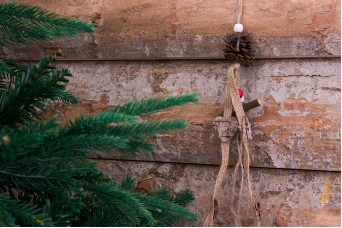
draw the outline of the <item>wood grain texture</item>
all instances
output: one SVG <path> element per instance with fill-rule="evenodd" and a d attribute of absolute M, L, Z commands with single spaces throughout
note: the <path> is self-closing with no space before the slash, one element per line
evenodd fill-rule
<path fill-rule="evenodd" d="M 335 226 L 339 227 L 341 223 L 341 180 L 340 173 L 334 172 L 300 171 L 286 170 L 251 168 L 252 186 L 256 200 L 260 204 L 261 224 L 263 227 L 278 226 L 284 227 L 289 226 L 296 227 L 307 226 Z M 195 200 L 189 207 L 201 214 L 201 221 L 194 225 L 201 226 L 209 210 L 209 204 L 214 185 L 218 167 L 214 166 L 202 165 L 169 164 L 165 163 L 121 161 L 96 160 L 100 168 L 117 180 L 121 180 L 124 176 L 130 174 L 138 179 L 138 190 L 146 193 L 165 186 L 170 188 L 175 191 L 189 189 L 195 194 Z M 224 179 L 220 193 L 218 197 L 219 210 L 214 225 L 218 227 L 231 226 L 237 225 L 232 221 L 234 217 L 230 209 L 230 205 L 236 205 L 236 201 L 232 201 L 232 192 L 233 188 L 232 177 L 233 168 L 227 170 L 226 178 Z M 254 212 L 248 198 L 247 190 L 245 187 L 241 199 L 241 204 L 242 226 L 256 226 Z M 322 204 L 320 200 L 329 186 L 330 182 L 330 191 L 326 201 Z M 192 226 L 183 222 L 182 226 Z"/>
<path fill-rule="evenodd" d="M 8 57 L 20 59 L 37 59 L 43 55 L 61 48 L 65 53 L 64 59 L 107 59 L 180 59 L 184 58 L 203 59 L 218 59 L 223 58 L 224 36 L 231 32 L 237 16 L 237 4 L 235 0 L 219 0 L 209 1 L 187 0 L 180 1 L 176 0 L 165 1 L 155 0 L 135 0 L 131 1 L 113 0 L 89 0 L 85 1 L 73 0 L 47 1 L 43 0 L 20 0 L 16 2 L 38 5 L 62 15 L 79 18 L 96 24 L 96 34 L 84 34 L 76 38 L 37 47 L 19 47 L 10 49 L 4 48 L 0 54 Z M 328 0 L 322 1 L 316 0 L 296 1 L 280 0 L 274 1 L 260 0 L 244 1 L 243 15 L 242 20 L 246 30 L 254 36 L 257 57 L 310 56 L 340 55 L 340 14 L 341 2 L 337 0 Z"/>
<path fill-rule="evenodd" d="M 340 62 L 336 60 L 309 60 L 303 61 L 287 60 L 279 61 L 259 61 L 256 67 L 241 68 L 241 87 L 244 91 L 246 101 L 257 98 L 261 99 L 263 106 L 249 111 L 248 115 L 253 126 L 254 138 L 251 144 L 252 167 L 267 167 L 297 169 L 328 170 L 340 170 Z M 153 96 L 165 96 L 181 94 L 191 92 L 198 92 L 200 99 L 200 103 L 183 106 L 165 110 L 148 118 L 154 119 L 169 118 L 184 118 L 190 122 L 189 130 L 157 135 L 151 138 L 157 147 L 154 154 L 146 154 L 140 157 L 129 157 L 116 154 L 107 154 L 103 153 L 96 155 L 103 158 L 114 159 L 124 159 L 203 164 L 220 164 L 220 142 L 212 127 L 213 119 L 222 112 L 222 107 L 227 69 L 229 65 L 224 62 L 216 61 L 165 61 L 163 62 L 102 62 L 74 63 L 62 64 L 70 69 L 74 76 L 70 83 L 69 88 L 84 100 L 77 106 L 57 106 L 53 108 L 53 115 L 65 120 L 73 118 L 81 113 L 96 113 L 110 106 L 135 99 L 146 98 Z M 234 163 L 236 153 L 233 149 L 231 162 Z"/>

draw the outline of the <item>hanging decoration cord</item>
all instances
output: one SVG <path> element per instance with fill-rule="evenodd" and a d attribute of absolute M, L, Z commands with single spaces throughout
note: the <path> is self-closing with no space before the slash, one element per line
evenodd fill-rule
<path fill-rule="evenodd" d="M 242 0 L 238 0 L 238 13 L 237 20 L 237 24 L 241 24 L 242 10 L 242 5 L 243 7 Z M 236 49 L 238 52 L 240 49 L 239 50 L 240 46 L 240 36 L 237 40 L 237 44 Z"/>
<path fill-rule="evenodd" d="M 242 11 L 242 7 L 243 5 L 242 0 L 238 0 L 238 8 L 239 6 L 238 10 L 237 23 L 240 24 L 241 24 Z"/>
<path fill-rule="evenodd" d="M 242 178 L 238 195 L 240 201 L 244 176 L 247 180 L 247 182 L 250 199 L 254 209 L 258 226 L 260 226 L 260 215 L 253 194 L 249 171 L 249 166 L 250 160 L 249 155 L 248 140 L 251 136 L 250 124 L 246 116 L 238 93 L 238 89 L 237 85 L 239 81 L 239 74 L 240 64 L 236 63 L 229 68 L 227 74 L 227 84 L 225 92 L 224 109 L 223 117 L 218 117 L 213 121 L 217 127 L 221 141 L 221 146 L 222 160 L 215 184 L 211 201 L 209 213 L 203 225 L 207 227 L 213 226 L 213 222 L 218 205 L 216 197 L 226 173 L 228 167 L 230 147 L 231 141 L 237 131 L 239 132 L 238 137 L 239 141 L 238 145 L 239 157 L 233 176 L 233 183 L 235 183 L 237 172 L 240 166 L 242 173 Z M 231 118 L 234 110 L 236 118 Z M 237 211 L 239 213 L 239 203 Z"/>
<path fill-rule="evenodd" d="M 211 204 L 210 211 L 204 223 L 204 227 L 209 227 L 213 226 L 213 222 L 215 209 L 215 203 L 217 192 L 222 183 L 223 179 L 225 176 L 229 161 L 230 139 L 222 138 L 221 147 L 222 158 L 221 159 L 221 165 L 217 177 L 214 188 L 213 193 L 211 200 Z M 223 115 L 222 122 L 226 121 L 227 122 L 231 121 L 231 117 L 233 110 L 232 95 L 230 91 L 231 88 L 234 83 L 234 76 L 237 75 L 233 72 L 239 69 L 239 64 L 236 64 L 229 68 L 227 73 L 228 83 L 226 87 L 225 94 L 224 107 L 224 111 Z M 238 94 L 236 91 L 236 95 Z"/>

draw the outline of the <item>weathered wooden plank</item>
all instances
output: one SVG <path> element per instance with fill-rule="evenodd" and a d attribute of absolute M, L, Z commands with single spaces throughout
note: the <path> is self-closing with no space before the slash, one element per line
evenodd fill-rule
<path fill-rule="evenodd" d="M 249 112 L 248 114 L 254 129 L 254 139 L 251 143 L 252 153 L 252 166 L 303 169 L 332 170 L 340 170 L 340 63 L 338 59 L 329 60 L 313 60 L 259 61 L 257 66 L 246 68 L 241 68 L 241 87 L 245 92 L 246 101 L 259 97 L 263 102 L 263 106 Z M 62 65 L 68 67 L 75 76 L 70 82 L 70 89 L 84 100 L 77 106 L 54 107 L 52 114 L 65 120 L 77 116 L 81 113 L 95 113 L 104 109 L 109 106 L 134 99 L 180 94 L 190 92 L 197 92 L 200 97 L 201 103 L 168 109 L 150 117 L 152 118 L 185 118 L 190 122 L 189 130 L 154 136 L 153 140 L 157 146 L 154 155 L 145 155 L 141 157 L 128 157 L 115 154 L 98 154 L 103 158 L 148 160 L 153 161 L 210 164 L 220 164 L 220 142 L 211 125 L 214 118 L 221 113 L 228 65 L 221 61 L 167 61 L 165 62 L 108 62 L 66 63 Z M 234 164 L 234 150 L 230 161 Z"/>
<path fill-rule="evenodd" d="M 256 200 L 260 204 L 261 225 L 265 227 L 272 226 L 290 226 L 294 227 L 307 226 L 335 226 L 339 227 L 341 223 L 341 181 L 340 173 L 336 172 L 301 171 L 268 169 L 251 168 L 252 186 Z M 101 169 L 112 176 L 117 180 L 121 180 L 125 175 L 130 174 L 138 178 L 138 186 L 137 190 L 144 192 L 149 192 L 165 186 L 175 191 L 183 190 L 189 188 L 195 195 L 195 201 L 190 206 L 191 209 L 201 214 L 201 221 L 194 225 L 198 226 L 202 226 L 203 222 L 209 211 L 209 204 L 218 169 L 216 166 L 175 164 L 144 162 L 113 161 L 107 160 L 95 160 Z M 218 227 L 232 226 L 236 226 L 233 220 L 234 217 L 229 206 L 235 206 L 238 204 L 233 199 L 232 191 L 234 190 L 232 179 L 233 168 L 229 169 L 220 189 L 217 199 L 220 206 L 214 225 Z M 242 196 L 240 199 L 242 220 L 240 226 L 256 226 L 253 210 L 245 187 Z M 192 224 L 181 224 L 189 226 Z"/>
<path fill-rule="evenodd" d="M 218 59 L 223 58 L 224 36 L 231 31 L 236 19 L 237 4 L 235 0 L 200 1 L 192 0 L 181 1 L 175 0 L 170 1 L 148 0 L 121 1 L 113 0 L 91 0 L 87 1 L 69 0 L 54 1 L 36 0 L 19 0 L 16 2 L 35 4 L 64 15 L 80 18 L 87 21 L 97 23 L 97 28 L 95 34 L 85 34 L 61 43 L 36 47 L 19 47 L 10 49 L 4 48 L 0 53 L 8 57 L 20 59 L 36 59 L 59 48 L 63 49 L 66 59 L 142 59 L 197 58 Z M 336 0 L 318 1 L 320 0 L 298 1 L 294 2 L 285 0 L 277 1 L 266 1 L 255 0 L 244 2 L 244 8 L 242 20 L 247 31 L 254 35 L 257 57 L 305 56 L 322 55 L 340 55 L 340 1 Z"/>

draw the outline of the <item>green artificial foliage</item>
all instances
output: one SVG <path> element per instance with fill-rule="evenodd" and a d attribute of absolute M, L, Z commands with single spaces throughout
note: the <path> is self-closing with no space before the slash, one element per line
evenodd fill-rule
<path fill-rule="evenodd" d="M 134 177 L 126 176 L 120 184 L 98 169 L 96 164 L 89 159 L 89 153 L 105 152 L 137 155 L 143 151 L 153 151 L 155 145 L 148 141 L 146 136 L 188 127 L 185 120 L 170 119 L 154 121 L 146 120 L 140 116 L 170 107 L 198 101 L 196 94 L 190 94 L 165 98 L 153 98 L 140 100 L 116 106 L 94 116 L 83 115 L 63 125 L 56 118 L 44 119 L 44 113 L 52 102 L 77 103 L 79 98 L 70 93 L 66 87 L 71 74 L 67 69 L 55 67 L 53 63 L 57 57 L 58 53 L 44 57 L 38 64 L 21 64 L 14 60 L 0 59 L 0 226 L 172 226 L 175 222 L 184 220 L 197 221 L 198 215 L 185 207 L 194 200 L 192 193 L 187 190 L 175 194 L 164 188 L 149 194 L 135 192 L 136 183 Z M 38 7 L 12 3 L 1 3 L 0 8 L 0 45 L 31 44 L 75 35 L 80 32 L 93 31 L 93 25 L 72 19 L 59 17 Z"/>
<path fill-rule="evenodd" d="M 185 104 L 189 102 L 189 100 L 197 102 L 199 100 L 194 100 L 194 98 L 193 94 L 186 94 L 188 95 L 169 97 L 165 99 L 151 98 L 146 100 L 144 99 L 137 101 L 129 102 L 121 106 L 117 106 L 112 110 L 115 112 L 124 113 L 130 115 L 140 115 L 146 113 L 153 113 L 159 110 L 166 108 L 175 103 L 179 105 Z"/>
<path fill-rule="evenodd" d="M 31 44 L 51 41 L 57 38 L 62 38 L 74 36 L 82 32 L 94 32 L 94 25 L 72 18 L 63 18 L 56 14 L 43 9 L 37 6 L 32 6 L 24 4 L 8 3 L 0 3 L 0 46 L 11 46 L 18 43 L 25 44 Z"/>
<path fill-rule="evenodd" d="M 53 224 L 50 219 L 50 218 L 45 215 L 40 213 L 41 210 L 35 205 L 30 205 L 32 204 L 25 203 L 6 197 L 2 194 L 0 194 L 0 226 L 14 226 L 18 224 L 18 222 L 22 224 L 26 224 L 28 226 L 53 226 Z"/>
<path fill-rule="evenodd" d="M 30 123 L 34 117 L 39 119 L 43 118 L 41 111 L 46 111 L 46 102 L 48 99 L 52 101 L 60 101 L 74 103 L 78 103 L 78 98 L 73 95 L 64 89 L 71 74 L 67 69 L 62 69 L 60 70 L 50 65 L 55 58 L 55 55 L 51 55 L 42 59 L 38 65 L 28 64 L 24 70 L 20 67 L 15 69 L 11 68 L 10 70 L 15 72 L 0 74 L 0 90 L 1 94 L 0 101 L 0 125 L 21 126 Z"/>

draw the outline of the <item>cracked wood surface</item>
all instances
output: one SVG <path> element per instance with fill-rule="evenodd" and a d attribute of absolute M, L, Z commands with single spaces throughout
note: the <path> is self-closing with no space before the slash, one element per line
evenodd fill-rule
<path fill-rule="evenodd" d="M 0 55 L 20 59 L 32 60 L 61 48 L 65 54 L 64 59 L 96 60 L 133 59 L 180 59 L 184 58 L 197 59 L 223 59 L 224 36 L 232 31 L 236 20 L 237 10 L 236 0 L 221 0 L 209 1 L 187 0 L 180 1 L 176 0 L 163 1 L 157 0 L 136 0 L 130 1 L 108 0 L 61 0 L 57 1 L 35 0 L 17 0 L 18 3 L 26 3 L 40 6 L 65 16 L 79 18 L 96 24 L 96 32 L 92 34 L 86 34 L 61 42 L 33 47 L 2 48 Z M 340 55 L 340 16 L 341 2 L 337 0 L 313 0 L 297 1 L 279 0 L 275 1 L 261 0 L 244 1 L 242 21 L 246 31 L 253 34 L 257 57 L 278 57 L 319 56 Z"/>
<path fill-rule="evenodd" d="M 265 227 L 274 226 L 308 227 L 325 226 L 334 226 L 339 227 L 341 223 L 340 213 L 341 201 L 341 181 L 340 173 L 309 171 L 303 171 L 257 168 L 251 168 L 251 174 L 252 186 L 256 200 L 260 204 L 261 226 Z M 201 214 L 201 221 L 194 225 L 198 226 L 202 226 L 207 214 L 209 210 L 209 204 L 218 169 L 218 167 L 205 165 L 160 163 L 148 162 L 96 160 L 100 168 L 117 180 L 121 180 L 124 175 L 130 174 L 138 178 L 137 190 L 145 193 L 150 192 L 165 186 L 175 191 L 189 189 L 195 194 L 195 200 L 189 207 Z M 215 221 L 214 226 L 218 227 L 231 226 L 236 226 L 233 220 L 234 216 L 230 210 L 230 205 L 236 205 L 238 201 L 233 201 L 232 190 L 233 190 L 232 175 L 233 169 L 229 167 L 226 178 L 223 181 L 222 188 L 217 197 L 218 203 L 220 207 Z M 253 208 L 250 204 L 246 185 L 243 191 L 240 208 L 242 217 L 240 226 L 256 226 Z M 182 223 L 183 226 L 191 226 L 191 224 L 186 224 Z"/>
<path fill-rule="evenodd" d="M 130 157 L 116 153 L 109 154 L 101 153 L 94 155 L 100 158 L 185 163 L 208 164 L 220 165 L 220 142 L 212 127 L 213 119 L 222 112 L 223 98 L 227 68 L 230 66 L 223 61 L 170 61 L 148 62 L 108 62 L 66 63 L 61 65 L 70 69 L 74 76 L 70 81 L 69 88 L 84 100 L 78 105 L 74 106 L 53 107 L 54 115 L 64 120 L 76 117 L 81 113 L 95 113 L 101 111 L 110 106 L 135 99 L 146 98 L 153 96 L 165 96 L 181 94 L 189 92 L 198 92 L 200 99 L 200 103 L 171 108 L 150 116 L 151 119 L 170 118 L 185 118 L 191 124 L 188 130 L 156 135 L 151 138 L 157 146 L 154 154 L 145 154 L 140 157 Z M 254 138 L 251 143 L 252 159 L 251 166 L 256 167 L 264 167 L 294 169 L 326 170 L 335 171 L 340 170 L 340 61 L 336 59 L 328 60 L 308 60 L 304 61 L 288 60 L 258 61 L 257 66 L 246 68 L 241 67 L 241 87 L 245 92 L 246 102 L 255 98 L 261 98 L 263 106 L 250 111 L 248 115 L 253 126 Z M 232 151 L 231 165 L 235 163 L 236 151 Z"/>

